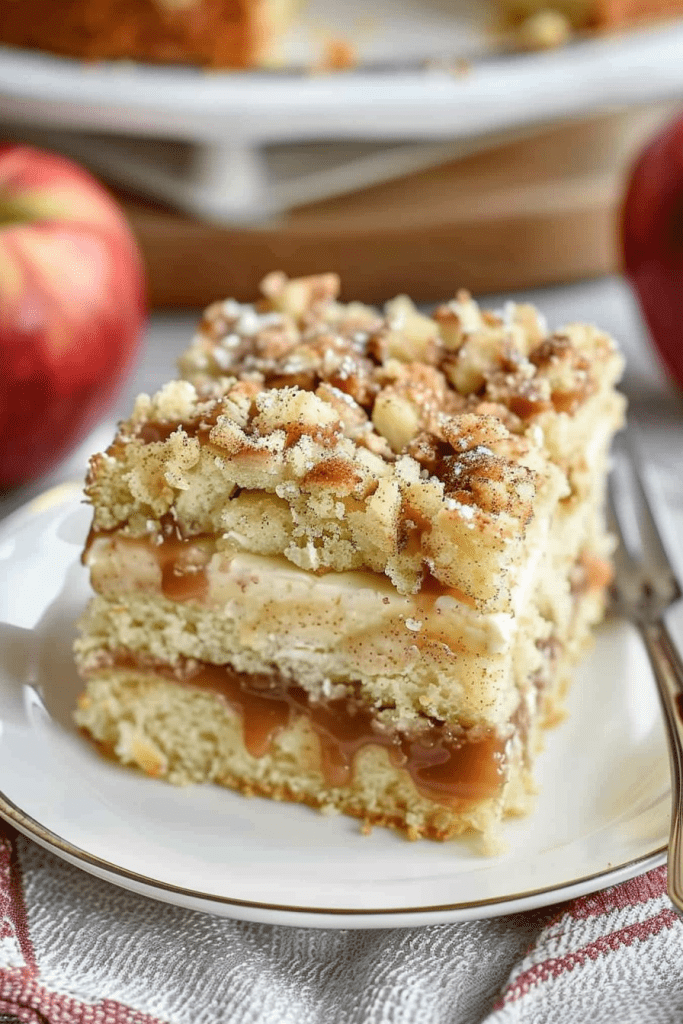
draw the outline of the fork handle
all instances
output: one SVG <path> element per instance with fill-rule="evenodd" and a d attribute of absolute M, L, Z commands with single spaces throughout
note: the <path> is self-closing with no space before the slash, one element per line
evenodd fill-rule
<path fill-rule="evenodd" d="M 683 916 L 683 665 L 670 638 L 665 623 L 661 621 L 642 624 L 641 630 L 655 676 L 665 717 L 669 740 L 672 798 L 670 832 L 668 852 L 668 886 L 669 896 L 677 912 Z"/>

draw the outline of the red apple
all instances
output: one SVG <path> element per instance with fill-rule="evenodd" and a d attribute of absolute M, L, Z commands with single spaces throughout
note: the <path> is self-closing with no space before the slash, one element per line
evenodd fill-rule
<path fill-rule="evenodd" d="M 90 175 L 65 158 L 20 145 L 0 145 L 0 488 L 28 481 L 49 469 L 79 441 L 105 411 L 131 363 L 145 319 L 144 274 L 138 249 L 124 216 L 112 198 Z"/>
<path fill-rule="evenodd" d="M 631 171 L 622 211 L 621 231 L 625 271 L 636 292 L 653 340 L 667 369 L 679 383 L 683 386 L 683 119 L 678 119 L 656 136 L 639 157 Z"/>

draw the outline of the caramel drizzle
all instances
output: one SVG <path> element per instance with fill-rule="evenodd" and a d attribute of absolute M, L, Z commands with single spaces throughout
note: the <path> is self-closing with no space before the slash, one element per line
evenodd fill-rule
<path fill-rule="evenodd" d="M 209 580 L 206 568 L 215 549 L 215 541 L 209 537 L 198 537 L 166 539 L 159 549 L 159 562 L 162 574 L 161 587 L 163 595 L 167 598 L 176 602 L 203 601 L 209 593 Z"/>
<path fill-rule="evenodd" d="M 446 806 L 458 806 L 464 802 L 477 801 L 498 795 L 505 778 L 505 741 L 489 730 L 474 738 L 464 732 L 457 735 L 446 724 L 429 720 L 420 732 L 411 736 L 399 730 L 381 731 L 374 710 L 355 695 L 313 702 L 304 689 L 275 672 L 271 674 L 245 674 L 236 672 L 232 667 L 193 661 L 184 667 L 179 675 L 166 666 L 148 666 L 129 656 L 116 659 L 117 667 L 152 670 L 178 682 L 217 694 L 241 717 L 245 747 L 252 757 L 262 757 L 269 751 L 277 735 L 303 714 L 319 738 L 322 774 L 330 787 L 348 786 L 352 781 L 354 760 L 359 751 L 368 746 L 381 746 L 387 750 L 392 764 L 407 771 L 419 793 L 428 799 Z"/>
<path fill-rule="evenodd" d="M 216 548 L 215 538 L 209 534 L 184 535 L 171 516 L 166 514 L 161 521 L 161 536 L 159 544 L 149 537 L 133 538 L 118 534 L 117 542 L 146 548 L 154 553 L 162 572 L 162 592 L 167 598 L 179 602 L 204 599 L 208 592 L 209 583 L 205 568 Z M 474 599 L 457 588 L 445 586 L 425 568 L 420 591 L 417 597 L 417 605 L 423 614 L 433 615 L 436 601 L 439 597 L 447 595 L 470 607 L 476 607 Z M 101 537 L 110 537 L 116 534 L 116 530 L 98 530 L 91 526 L 81 558 L 82 563 L 86 566 L 88 553 L 96 540 Z"/>
<path fill-rule="evenodd" d="M 117 541 L 126 545 L 146 549 L 153 552 L 161 571 L 161 589 L 164 597 L 177 602 L 204 601 L 209 592 L 209 579 L 206 569 L 216 548 L 216 540 L 212 535 L 200 534 L 186 537 L 171 516 L 166 514 L 161 521 L 162 541 L 158 543 L 148 537 L 133 538 L 118 536 Z M 96 539 L 102 537 L 112 537 L 116 531 L 90 529 L 81 560 L 87 565 L 87 555 Z"/>

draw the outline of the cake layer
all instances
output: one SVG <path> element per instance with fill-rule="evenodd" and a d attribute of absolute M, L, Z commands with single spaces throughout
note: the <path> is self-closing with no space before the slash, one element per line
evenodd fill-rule
<path fill-rule="evenodd" d="M 481 726 L 464 726 L 426 717 L 397 728 L 385 720 L 380 710 L 361 698 L 361 687 L 349 683 L 332 688 L 342 694 L 313 700 L 301 686 L 277 673 L 240 673 L 228 665 L 218 665 L 194 660 L 174 665 L 150 664 L 126 654 L 113 660 L 109 667 L 118 678 L 166 678 L 179 685 L 215 694 L 240 717 L 243 749 L 254 759 L 267 755 L 276 737 L 302 716 L 317 737 L 319 769 L 328 787 L 349 786 L 355 757 L 362 748 L 373 746 L 385 749 L 393 766 L 407 772 L 419 793 L 426 798 L 451 807 L 500 795 L 507 773 L 506 746 L 513 729 L 505 736 Z"/>
<path fill-rule="evenodd" d="M 541 741 L 541 726 L 559 718 L 572 667 L 588 641 L 591 625 L 600 613 L 601 593 L 595 588 L 578 597 L 571 633 L 550 643 L 545 653 L 553 668 L 535 690 L 536 700 L 521 705 L 506 731 L 459 730 L 425 717 L 417 729 L 392 729 L 349 688 L 347 696 L 311 701 L 302 689 L 280 677 L 244 674 L 195 661 L 171 665 L 123 656 L 82 673 L 87 682 L 76 713 L 77 723 L 119 760 L 177 784 L 213 782 L 257 794 L 305 802 L 328 811 L 338 810 L 363 818 L 367 823 L 390 825 L 415 838 L 422 835 L 442 839 L 473 828 L 493 840 L 501 815 L 526 812 L 534 788 L 529 769 Z"/>
<path fill-rule="evenodd" d="M 273 685 L 273 677 L 243 675 L 195 663 L 182 681 L 168 667 L 113 667 L 97 672 L 80 701 L 75 720 L 119 760 L 177 784 L 210 781 L 265 795 L 297 800 L 353 814 L 370 823 L 392 825 L 415 837 L 423 834 L 442 839 L 472 827 L 486 827 L 499 818 L 505 806 L 518 806 L 526 791 L 524 747 L 517 731 L 504 738 L 479 729 L 466 731 L 427 721 L 417 733 L 386 729 L 370 708 L 351 697 L 312 703 L 294 684 L 276 684 L 266 697 L 263 691 Z"/>
<path fill-rule="evenodd" d="M 517 633 L 514 618 L 502 612 L 483 616 L 439 586 L 425 587 L 416 595 L 400 596 L 385 577 L 369 573 L 332 573 L 316 576 L 279 559 L 250 555 L 213 554 L 202 571 L 172 577 L 170 587 L 164 587 L 155 547 L 116 538 L 101 538 L 91 546 L 88 556 L 93 582 L 101 597 L 92 605 L 98 619 L 89 618 L 87 627 L 97 651 L 127 647 L 168 661 L 176 650 L 179 655 L 219 663 L 230 661 L 246 671 L 265 672 L 272 665 L 316 695 L 339 680 L 361 680 L 371 700 L 393 704 L 400 716 L 426 711 L 441 716 L 454 708 L 466 720 L 506 721 L 519 698 L 509 687 L 510 652 Z M 178 602 L 178 581 L 185 601 Z M 86 655 L 82 641 L 78 656 Z"/>
<path fill-rule="evenodd" d="M 297 715 L 274 735 L 267 753 L 254 756 L 244 743 L 242 715 L 216 694 L 167 680 L 158 674 L 113 669 L 88 683 L 75 717 L 80 726 L 110 755 L 147 773 L 177 784 L 212 782 L 252 794 L 307 803 L 326 812 L 340 811 L 363 819 L 366 823 L 387 825 L 405 832 L 412 839 L 423 835 L 439 840 L 472 828 L 484 832 L 492 828 L 504 812 L 524 809 L 529 778 L 517 737 L 510 740 L 504 765 L 505 774 L 499 773 L 498 744 L 486 740 L 472 745 L 473 759 L 467 749 L 456 765 L 475 785 L 467 792 L 462 775 L 453 793 L 439 781 L 439 765 L 430 780 L 427 767 L 412 761 L 413 772 L 422 774 L 420 793 L 405 765 L 394 763 L 401 759 L 401 743 L 362 744 L 353 753 L 351 769 L 339 785 L 339 764 L 324 767 L 319 732 L 306 714 Z M 476 764 L 479 751 L 483 752 L 483 767 Z"/>

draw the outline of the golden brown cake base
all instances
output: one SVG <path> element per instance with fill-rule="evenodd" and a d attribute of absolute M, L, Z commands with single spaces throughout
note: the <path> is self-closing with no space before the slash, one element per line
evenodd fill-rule
<path fill-rule="evenodd" d="M 151 673 L 113 670 L 89 684 L 78 706 L 77 721 L 103 748 L 118 759 L 141 769 L 147 774 L 179 784 L 210 782 L 232 788 L 246 794 L 304 803 L 328 813 L 342 812 L 361 819 L 368 824 L 389 826 L 405 833 L 411 839 L 423 837 L 442 840 L 471 829 L 485 833 L 505 814 L 526 811 L 531 783 L 522 745 L 514 744 L 507 754 L 507 778 L 485 797 L 454 799 L 441 803 L 418 791 L 408 772 L 394 763 L 388 748 L 369 744 L 354 753 L 352 769 L 342 784 L 330 784 L 329 764 L 324 764 L 319 734 L 306 713 L 297 716 L 273 736 L 266 752 L 255 756 L 245 748 L 243 718 L 235 708 L 212 693 L 163 680 Z M 493 781 L 490 769 L 482 782 L 486 788 Z"/>

